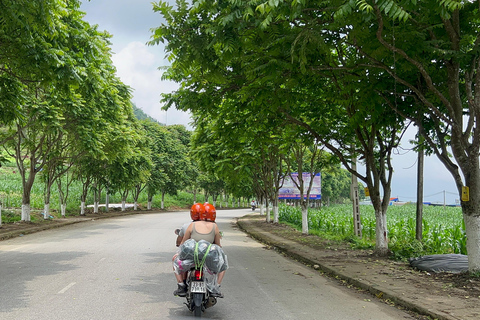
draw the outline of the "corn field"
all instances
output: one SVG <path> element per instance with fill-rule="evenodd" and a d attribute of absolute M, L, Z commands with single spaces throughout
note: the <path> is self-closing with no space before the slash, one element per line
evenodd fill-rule
<path fill-rule="evenodd" d="M 458 253 L 466 254 L 466 237 L 461 208 L 457 207 L 444 207 L 424 206 L 422 241 L 417 241 L 415 233 L 416 219 L 416 206 L 407 204 L 402 206 L 389 206 L 387 213 L 387 222 L 389 241 L 389 248 L 395 258 L 399 259 L 422 255 L 433 254 Z M 352 205 L 340 205 L 309 210 L 309 233 L 320 235 L 327 238 L 341 240 L 348 240 L 356 247 L 375 247 L 375 214 L 372 206 L 361 206 L 362 240 L 354 236 Z M 282 205 L 279 210 L 279 221 L 289 223 L 301 231 L 301 212 L 299 208 Z"/>

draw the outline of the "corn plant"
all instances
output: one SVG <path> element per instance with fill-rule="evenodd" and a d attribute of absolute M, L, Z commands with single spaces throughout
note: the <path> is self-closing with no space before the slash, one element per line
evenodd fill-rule
<path fill-rule="evenodd" d="M 454 253 L 466 254 L 466 238 L 461 209 L 454 207 L 440 207 L 424 206 L 423 241 L 417 241 L 415 236 L 416 230 L 415 206 L 411 205 L 403 206 L 391 206 L 388 211 L 387 218 L 387 224 L 390 242 L 389 247 L 395 257 L 400 259 L 420 255 L 431 254 Z M 354 239 L 352 206 L 348 205 L 342 205 L 309 210 L 309 230 L 315 234 L 319 234 L 332 239 Z M 361 206 L 363 245 L 368 244 L 373 247 L 375 242 L 375 214 L 372 206 Z M 301 213 L 299 208 L 282 205 L 279 211 L 280 220 L 301 229 Z"/>

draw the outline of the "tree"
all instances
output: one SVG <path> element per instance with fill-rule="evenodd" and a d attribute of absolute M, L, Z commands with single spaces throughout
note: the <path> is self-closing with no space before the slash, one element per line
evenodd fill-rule
<path fill-rule="evenodd" d="M 296 187 L 298 188 L 300 196 L 300 202 L 302 214 L 302 234 L 309 234 L 308 217 L 308 211 L 310 200 L 310 193 L 312 189 L 315 176 L 321 172 L 322 168 L 326 167 L 331 160 L 331 156 L 322 150 L 319 142 L 312 137 L 311 135 L 300 132 L 300 133 L 294 131 L 294 141 L 291 145 L 290 154 L 285 158 L 289 166 L 289 174 Z M 296 179 L 292 176 L 292 171 L 298 172 Z M 308 173 L 308 178 L 306 182 L 303 173 Z"/>
<path fill-rule="evenodd" d="M 169 23 L 156 29 L 153 42 L 168 41 L 166 48 L 173 62 L 166 76 L 183 84 L 178 91 L 165 97 L 166 104 L 204 114 L 215 115 L 230 112 L 229 121 L 236 122 L 248 120 L 255 113 L 259 119 L 267 118 L 276 119 L 271 125 L 283 125 L 288 122 L 302 127 L 309 132 L 339 158 L 347 169 L 364 181 L 371 190 L 377 218 L 377 252 L 383 254 L 388 253 L 386 222 L 386 212 L 389 202 L 392 171 L 390 160 L 391 152 L 397 146 L 404 124 L 394 112 L 384 112 L 385 107 L 389 103 L 373 89 L 379 84 L 385 86 L 393 82 L 384 83 L 385 76 L 377 72 L 368 72 L 355 65 L 364 62 L 344 44 L 341 32 L 329 32 L 337 25 L 329 24 L 333 11 L 325 2 L 319 10 L 304 10 L 301 2 L 293 4 L 282 2 L 256 4 L 250 3 L 225 2 L 220 5 L 206 1 L 194 3 L 191 7 L 185 2 L 180 2 L 176 11 L 163 2 L 154 8 L 161 12 Z M 350 163 L 353 143 L 365 161 L 367 171 L 364 175 L 353 169 Z M 272 200 L 278 186 L 279 174 L 270 177 L 275 186 L 267 193 Z"/>
<path fill-rule="evenodd" d="M 472 272 L 480 270 L 480 217 L 478 213 L 480 206 L 480 168 L 479 164 L 480 130 L 476 124 L 479 120 L 480 112 L 480 63 L 480 40 L 479 1 L 437 1 L 400 3 L 396 1 L 380 1 L 376 3 L 363 2 L 359 7 L 346 2 L 336 14 L 343 24 L 351 23 L 350 15 L 345 15 L 347 6 L 357 24 L 348 34 L 351 46 L 360 54 L 368 59 L 370 67 L 378 68 L 394 79 L 397 86 L 396 95 L 409 102 L 410 108 L 403 108 L 392 103 L 392 107 L 400 114 L 417 125 L 427 144 L 453 176 L 459 193 L 466 229 L 469 270 Z M 388 52 L 391 58 L 383 61 L 375 54 L 380 51 Z M 461 197 L 466 186 L 469 190 L 469 197 Z M 360 32 L 368 24 L 369 33 Z"/>
<path fill-rule="evenodd" d="M 110 123 L 116 127 L 125 117 L 125 106 L 130 97 L 129 89 L 115 77 L 108 46 L 108 35 L 99 31 L 82 20 L 83 13 L 78 10 L 80 2 L 74 0 L 69 2 L 45 1 L 30 3 L 19 1 L 5 7 L 5 18 L 0 20 L 3 26 L 1 36 L 6 60 L 1 62 L 1 76 L 16 84 L 9 87 L 19 99 L 9 101 L 7 105 L 14 108 L 9 117 L 10 121 L 4 121 L 8 126 L 0 140 L 6 142 L 15 152 L 15 156 L 23 182 L 22 220 L 30 220 L 30 191 L 37 173 L 44 168 L 52 168 L 61 166 L 58 157 L 52 156 L 60 153 L 60 149 L 55 150 L 58 140 L 75 147 L 69 148 L 70 156 L 78 156 L 81 152 L 100 157 L 104 148 L 105 137 L 113 131 L 106 129 Z M 46 175 L 50 187 L 53 179 L 51 173 Z M 4 31 L 12 31 L 5 35 Z"/>
<path fill-rule="evenodd" d="M 336 203 L 343 203 L 348 200 L 350 196 L 351 174 L 345 169 L 341 168 L 340 162 L 337 164 L 331 164 L 329 167 L 322 170 L 322 202 L 328 206 L 331 202 Z M 359 191 L 362 193 L 362 190 Z"/>

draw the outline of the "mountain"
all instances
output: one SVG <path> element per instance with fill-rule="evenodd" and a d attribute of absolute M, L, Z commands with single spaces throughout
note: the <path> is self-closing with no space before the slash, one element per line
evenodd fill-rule
<path fill-rule="evenodd" d="M 134 114 L 138 120 L 144 120 L 146 119 L 150 121 L 158 123 L 163 126 L 166 125 L 153 118 L 147 114 L 142 110 L 134 105 L 133 106 Z"/>

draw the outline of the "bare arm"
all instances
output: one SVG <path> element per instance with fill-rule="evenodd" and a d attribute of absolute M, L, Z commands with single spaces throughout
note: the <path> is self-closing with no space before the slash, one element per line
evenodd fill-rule
<path fill-rule="evenodd" d="M 187 240 L 191 238 L 192 229 L 193 227 L 193 223 L 191 223 L 186 230 L 182 240 L 181 243 L 182 244 Z"/>
<path fill-rule="evenodd" d="M 214 244 L 215 244 L 221 247 L 220 240 L 221 238 L 220 231 L 217 225 L 215 223 L 215 233 Z"/>

